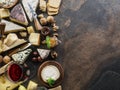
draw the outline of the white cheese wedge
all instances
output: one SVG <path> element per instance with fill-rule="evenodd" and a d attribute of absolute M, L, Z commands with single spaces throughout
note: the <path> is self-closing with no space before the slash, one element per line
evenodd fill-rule
<path fill-rule="evenodd" d="M 1 22 L 6 24 L 5 30 L 5 34 L 12 32 L 16 32 L 25 30 L 27 29 L 23 27 L 12 22 L 2 19 Z"/>
<path fill-rule="evenodd" d="M 34 11 L 36 11 L 37 5 L 38 7 L 39 0 L 22 0 L 22 3 L 26 12 L 28 17 L 31 22 L 32 22 L 33 18 L 32 19 L 32 15 L 29 5 L 28 7 L 28 2 L 30 4 Z"/>
<path fill-rule="evenodd" d="M 18 63 L 21 64 L 23 64 L 26 60 L 32 51 L 31 49 L 27 49 L 27 50 L 22 51 L 12 55 L 13 60 Z"/>
<path fill-rule="evenodd" d="M 10 33 L 10 35 L 9 33 L 4 41 L 4 44 L 8 46 L 8 47 L 12 45 L 14 42 L 18 40 L 18 38 L 16 34 L 14 33 Z"/>
<path fill-rule="evenodd" d="M 50 52 L 50 50 L 41 49 L 37 49 L 37 50 L 39 54 L 42 59 L 46 59 L 48 56 Z"/>

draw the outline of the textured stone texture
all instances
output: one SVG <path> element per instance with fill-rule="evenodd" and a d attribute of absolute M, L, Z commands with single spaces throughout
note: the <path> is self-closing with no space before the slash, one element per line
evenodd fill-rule
<path fill-rule="evenodd" d="M 110 63 L 114 62 L 115 58 L 120 56 L 120 4 L 120 0 L 72 0 L 74 1 L 68 0 L 64 0 L 60 10 L 60 14 L 57 17 L 61 28 L 60 32 L 59 30 L 61 41 L 62 41 L 61 45 L 57 48 L 59 52 L 59 57 L 58 61 L 62 64 L 65 70 L 65 77 L 63 83 L 63 90 L 85 90 L 92 79 L 94 79 L 100 72 L 102 68 Z"/>

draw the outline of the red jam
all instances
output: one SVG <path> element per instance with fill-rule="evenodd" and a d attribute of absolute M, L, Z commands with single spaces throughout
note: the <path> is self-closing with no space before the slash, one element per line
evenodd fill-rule
<path fill-rule="evenodd" d="M 11 80 L 16 81 L 20 80 L 22 76 L 22 68 L 17 64 L 14 64 L 10 65 L 8 72 L 8 74 Z"/>

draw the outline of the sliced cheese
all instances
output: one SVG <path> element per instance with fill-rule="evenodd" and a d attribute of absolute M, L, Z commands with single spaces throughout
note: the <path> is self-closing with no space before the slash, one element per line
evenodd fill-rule
<path fill-rule="evenodd" d="M 37 49 L 38 52 L 41 58 L 43 59 L 47 58 L 50 52 L 50 50 L 42 49 Z"/>
<path fill-rule="evenodd" d="M 16 32 L 26 30 L 25 28 L 12 22 L 2 19 L 1 22 L 5 23 L 6 25 L 5 29 L 5 33 Z"/>
<path fill-rule="evenodd" d="M 48 89 L 49 90 L 62 90 L 62 87 L 60 85 L 54 88 Z"/>
<path fill-rule="evenodd" d="M 39 0 L 22 0 L 22 3 L 26 12 L 28 17 L 31 22 L 33 21 L 32 14 L 32 13 L 29 6 L 28 7 L 28 2 L 30 4 L 34 11 L 36 11 L 37 5 L 38 7 Z"/>
<path fill-rule="evenodd" d="M 31 33 L 29 37 L 29 42 L 33 45 L 39 46 L 40 44 L 40 34 L 38 33 Z"/>
<path fill-rule="evenodd" d="M 28 24 L 28 22 L 24 11 L 21 4 L 17 4 L 11 11 L 10 18 L 11 20 L 20 24 L 25 25 L 27 26 Z"/>
<path fill-rule="evenodd" d="M 33 27 L 34 26 L 30 26 L 28 27 L 27 28 L 28 34 L 34 33 L 35 31 Z"/>
<path fill-rule="evenodd" d="M 32 51 L 31 49 L 27 49 L 27 50 L 22 51 L 12 55 L 13 60 L 18 63 L 21 64 L 23 64 L 26 60 Z"/>
<path fill-rule="evenodd" d="M 46 1 L 44 0 L 40 0 L 40 5 L 39 6 L 41 11 L 46 12 Z"/>
<path fill-rule="evenodd" d="M 10 13 L 8 9 L 1 8 L 0 11 L 0 16 L 1 18 L 5 18 L 10 16 Z"/>
<path fill-rule="evenodd" d="M 27 32 L 20 32 L 19 35 L 20 33 L 21 37 L 27 37 Z"/>
<path fill-rule="evenodd" d="M 7 45 L 3 44 L 2 47 L 3 52 L 9 50 L 18 46 L 27 42 L 23 39 L 18 39 L 18 40 L 13 43 L 15 44 L 12 44 L 9 48 Z"/>
<path fill-rule="evenodd" d="M 37 88 L 37 86 L 38 84 L 32 81 L 29 81 L 29 83 L 27 87 L 27 90 L 36 90 Z"/>
<path fill-rule="evenodd" d="M 54 15 L 58 14 L 58 11 L 54 12 L 50 11 L 48 11 L 48 15 Z"/>
<path fill-rule="evenodd" d="M 10 33 L 10 35 L 9 33 L 4 41 L 4 44 L 8 46 L 8 47 L 12 45 L 13 43 L 14 45 L 14 42 L 18 40 L 18 38 L 16 34 L 14 33 Z"/>

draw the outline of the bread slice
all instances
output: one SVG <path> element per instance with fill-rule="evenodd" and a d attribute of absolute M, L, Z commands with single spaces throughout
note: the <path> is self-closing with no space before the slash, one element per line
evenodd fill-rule
<path fill-rule="evenodd" d="M 29 41 L 32 45 L 39 46 L 40 44 L 40 34 L 38 33 L 31 33 L 29 37 Z"/>
<path fill-rule="evenodd" d="M 27 29 L 23 27 L 12 22 L 2 19 L 1 22 L 6 24 L 5 30 L 5 34 L 12 32 L 16 32 L 25 30 Z"/>
<path fill-rule="evenodd" d="M 60 4 L 61 4 L 61 0 L 48 0 L 48 5 L 52 7 L 59 8 Z"/>
<path fill-rule="evenodd" d="M 58 14 L 58 11 L 54 12 L 50 11 L 48 11 L 48 15 L 54 15 Z"/>
<path fill-rule="evenodd" d="M 59 8 L 55 8 L 48 6 L 47 9 L 48 11 L 55 12 L 59 10 Z"/>
<path fill-rule="evenodd" d="M 54 15 L 58 14 L 59 9 L 61 2 L 61 0 L 48 0 L 47 7 L 47 11 L 48 15 Z"/>
<path fill-rule="evenodd" d="M 25 25 L 26 25 L 27 27 L 28 23 L 26 16 L 22 7 L 21 4 L 17 4 L 11 11 L 10 18 L 11 20 L 20 24 Z"/>
<path fill-rule="evenodd" d="M 34 11 L 36 11 L 39 1 L 40 0 L 22 0 L 22 3 L 26 12 L 27 15 L 30 21 L 32 22 L 33 20 L 32 14 L 29 6 L 28 7 L 28 2 L 30 4 Z"/>
<path fill-rule="evenodd" d="M 46 12 L 46 1 L 44 0 L 40 0 L 39 6 L 41 11 Z"/>

